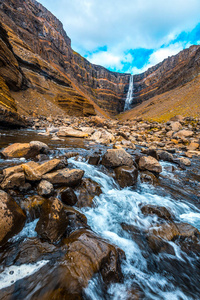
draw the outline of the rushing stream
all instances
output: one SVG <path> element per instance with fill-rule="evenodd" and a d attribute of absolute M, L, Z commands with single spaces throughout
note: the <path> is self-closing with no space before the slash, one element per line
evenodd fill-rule
<path fill-rule="evenodd" d="M 152 204 L 167 207 L 178 221 L 188 223 L 200 230 L 200 212 L 199 199 L 200 165 L 199 160 L 193 160 L 187 171 L 180 169 L 171 163 L 161 162 L 163 169 L 158 184 L 154 186 L 149 184 L 138 182 L 134 188 L 127 188 L 121 189 L 111 176 L 100 166 L 92 166 L 87 163 L 87 155 L 92 151 L 89 144 L 80 140 L 69 139 L 65 141 L 53 142 L 46 137 L 39 136 L 34 131 L 2 132 L 1 139 L 1 148 L 13 142 L 23 142 L 37 139 L 47 143 L 52 149 L 52 157 L 59 156 L 70 150 L 81 152 L 79 159 L 69 158 L 69 164 L 85 171 L 84 177 L 88 177 L 97 182 L 101 186 L 103 193 L 94 199 L 95 204 L 94 208 L 82 208 L 81 212 L 85 214 L 92 229 L 102 237 L 124 250 L 126 258 L 122 266 L 124 277 L 124 284 L 112 284 L 108 291 L 104 292 L 103 287 L 101 289 L 101 277 L 97 276 L 91 280 L 85 291 L 85 298 L 93 300 L 110 299 L 165 299 L 173 300 L 200 299 L 200 260 L 193 254 L 184 252 L 176 242 L 169 241 L 170 251 L 157 254 L 150 253 L 141 234 L 153 224 L 159 224 L 158 216 L 144 216 L 141 211 L 141 204 Z M 36 264 L 29 264 L 18 266 L 9 266 L 1 268 L 0 279 L 0 289 L 15 283 L 20 279 L 32 275 L 49 263 L 49 258 L 43 260 Z M 33 237 L 37 234 L 34 230 L 37 220 L 31 223 L 27 223 L 21 233 L 11 239 L 10 243 L 17 243 L 17 239 Z M 0 159 L 1 169 L 11 165 L 13 161 Z M 140 298 L 130 294 L 130 290 L 138 290 Z M 130 228 L 136 228 L 137 232 L 134 236 Z M 172 166 L 176 168 L 174 172 Z M 99 150 L 103 151 L 100 146 Z"/>

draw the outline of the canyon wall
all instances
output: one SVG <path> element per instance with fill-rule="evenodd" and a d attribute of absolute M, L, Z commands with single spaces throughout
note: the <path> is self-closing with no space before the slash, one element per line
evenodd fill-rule
<path fill-rule="evenodd" d="M 14 75 L 8 63 L 4 65 L 11 73 L 5 72 L 5 68 L 0 67 L 0 74 L 9 86 L 12 95 L 15 99 L 18 110 L 24 114 L 34 114 L 32 113 L 47 115 L 50 113 L 61 114 L 64 112 L 75 115 L 83 115 L 87 116 L 105 112 L 111 115 L 116 114 L 123 110 L 130 75 L 111 72 L 101 66 L 97 66 L 90 63 L 71 48 L 71 41 L 63 29 L 62 23 L 45 8 L 35 0 L 0 0 L 0 17 L 1 25 L 7 37 L 7 43 L 13 56 L 12 58 L 18 71 L 14 70 L 17 78 L 14 83 L 9 80 L 10 74 Z M 1 46 L 0 51 L 3 57 L 4 50 Z"/>

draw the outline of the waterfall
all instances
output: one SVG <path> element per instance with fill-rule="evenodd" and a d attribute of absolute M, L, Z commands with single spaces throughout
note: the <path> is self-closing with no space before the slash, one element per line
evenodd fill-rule
<path fill-rule="evenodd" d="M 134 89 L 133 82 L 133 75 L 131 75 L 130 78 L 129 87 L 127 95 L 125 102 L 124 111 L 125 111 L 130 109 L 131 102 L 132 104 L 133 96 L 133 87 Z"/>

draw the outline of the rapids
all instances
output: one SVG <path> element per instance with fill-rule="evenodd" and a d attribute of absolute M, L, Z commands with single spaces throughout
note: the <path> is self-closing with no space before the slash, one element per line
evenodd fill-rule
<path fill-rule="evenodd" d="M 159 224 L 158 216 L 144 216 L 140 208 L 141 204 L 153 204 L 167 207 L 173 214 L 177 221 L 189 223 L 200 230 L 199 182 L 200 168 L 199 160 L 192 160 L 192 165 L 186 171 L 178 168 L 173 164 L 161 162 L 163 169 L 158 184 L 155 186 L 140 182 L 140 179 L 134 188 L 127 188 L 121 189 L 104 167 L 100 166 L 92 166 L 87 163 L 87 155 L 92 153 L 90 146 L 86 141 L 84 142 L 77 139 L 68 139 L 63 142 L 53 142 L 46 137 L 41 136 L 32 131 L 23 130 L 17 131 L 3 132 L 0 139 L 1 149 L 10 143 L 28 141 L 36 139 L 48 143 L 52 150 L 52 157 L 59 157 L 70 150 L 80 152 L 79 160 L 72 158 L 68 160 L 70 166 L 86 171 L 84 177 L 90 178 L 100 184 L 103 193 L 94 199 L 95 206 L 91 208 L 83 208 L 79 211 L 85 214 L 92 229 L 102 237 L 121 248 L 126 253 L 126 261 L 123 262 L 122 269 L 124 277 L 124 282 L 120 284 L 112 284 L 106 292 L 99 274 L 93 278 L 85 290 L 85 299 L 94 300 L 108 299 L 119 300 L 125 299 L 172 300 L 200 299 L 200 263 L 199 258 L 190 253 L 183 252 L 178 244 L 169 241 L 171 248 L 170 253 L 163 252 L 158 254 L 150 253 L 143 240 L 140 232 L 147 230 L 151 224 Z M 12 284 L 42 269 L 48 262 L 50 258 L 34 264 L 23 264 L 19 266 L 2 266 L 0 270 L 0 289 Z M 35 227 L 37 220 L 27 224 L 20 233 L 8 242 L 16 244 L 21 238 L 25 239 L 36 236 Z M 0 169 L 13 165 L 13 161 L 0 159 Z M 138 234 L 134 235 L 125 227 L 130 225 L 137 229 Z M 137 290 L 141 298 L 135 298 L 134 293 L 130 294 L 132 290 Z M 99 152 L 104 151 L 103 147 L 98 147 Z M 192 174 L 198 174 L 193 179 Z M 176 168 L 173 171 L 172 165 Z"/>

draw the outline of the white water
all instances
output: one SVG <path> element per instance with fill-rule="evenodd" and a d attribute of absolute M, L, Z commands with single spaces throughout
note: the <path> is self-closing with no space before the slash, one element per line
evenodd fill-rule
<path fill-rule="evenodd" d="M 86 216 L 89 224 L 94 231 L 114 244 L 118 246 L 125 251 L 126 256 L 126 260 L 122 267 L 125 280 L 125 284 L 113 284 L 110 288 L 109 293 L 110 299 L 123 300 L 127 298 L 127 292 L 133 283 L 141 287 L 145 295 L 144 299 L 153 300 L 163 299 L 164 300 L 180 300 L 197 299 L 186 296 L 180 288 L 173 284 L 172 278 L 163 276 L 161 273 L 150 272 L 146 260 L 142 254 L 141 250 L 126 231 L 122 230 L 121 223 L 125 223 L 129 225 L 133 225 L 143 230 L 147 229 L 153 224 L 159 224 L 158 216 L 145 216 L 141 213 L 140 204 L 151 204 L 163 206 L 169 209 L 175 216 L 177 221 L 186 222 L 200 229 L 200 213 L 199 209 L 189 203 L 172 199 L 171 197 L 162 197 L 154 187 L 146 184 L 139 184 L 139 190 L 132 190 L 128 188 L 121 190 L 116 184 L 112 178 L 99 171 L 97 167 L 85 163 L 71 159 L 69 161 L 77 167 L 85 171 L 85 177 L 89 177 L 100 184 L 103 192 L 99 197 L 95 197 L 96 208 L 85 208 L 81 210 Z M 174 248 L 174 255 L 160 253 L 158 256 L 161 261 L 165 255 L 169 256 L 172 261 L 183 263 L 187 259 L 189 264 L 193 263 L 192 259 L 188 257 L 174 242 L 168 242 Z M 99 295 L 99 282 L 95 277 L 90 283 L 86 291 L 86 295 L 92 300 L 101 300 L 105 298 Z"/>
<path fill-rule="evenodd" d="M 133 81 L 133 75 L 131 75 L 130 78 L 129 87 L 127 95 L 125 102 L 124 111 L 125 111 L 130 109 L 131 102 L 132 104 L 133 96 L 133 86 L 134 88 Z"/>

